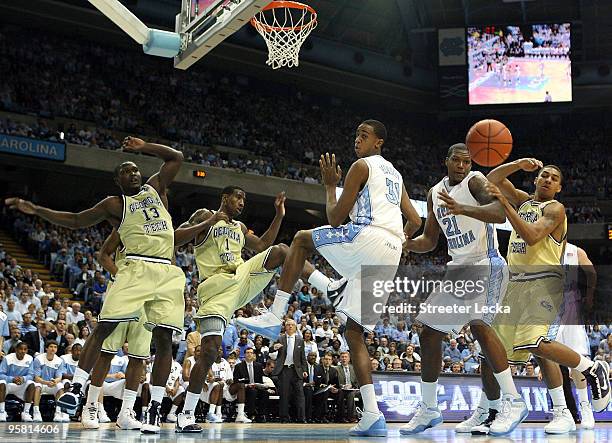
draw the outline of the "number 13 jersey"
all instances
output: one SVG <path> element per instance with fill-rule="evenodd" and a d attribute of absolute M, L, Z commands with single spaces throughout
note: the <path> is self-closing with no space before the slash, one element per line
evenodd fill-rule
<path fill-rule="evenodd" d="M 137 255 L 145 257 L 172 260 L 174 252 L 174 232 L 171 216 L 163 204 L 157 192 L 152 186 L 144 184 L 139 193 L 131 196 L 123 195 L 123 211 L 122 220 L 118 230 L 126 255 Z"/>
<path fill-rule="evenodd" d="M 452 215 L 438 196 L 439 191 L 445 190 L 457 203 L 474 206 L 481 206 L 470 192 L 468 184 L 471 178 L 478 175 L 484 178 L 483 174 L 477 171 L 472 171 L 459 183 L 451 187 L 447 176 L 434 186 L 431 193 L 434 215 L 447 240 L 448 252 L 452 259 L 453 263 L 477 262 L 487 257 L 498 256 L 498 240 L 493 224 L 483 222 L 473 218 L 461 215 Z"/>

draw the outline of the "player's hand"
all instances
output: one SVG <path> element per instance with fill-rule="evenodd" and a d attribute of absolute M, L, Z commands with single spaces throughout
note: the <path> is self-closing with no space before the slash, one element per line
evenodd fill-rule
<path fill-rule="evenodd" d="M 334 394 L 338 393 L 339 389 L 338 391 L 338 388 L 332 386 L 330 389 L 330 393 L 331 392 Z"/>
<path fill-rule="evenodd" d="M 498 199 L 502 205 L 506 206 L 510 204 L 509 203 L 507 199 L 503 193 L 501 191 L 498 186 L 488 181 L 485 187 L 486 191 L 493 197 Z"/>
<path fill-rule="evenodd" d="M 277 194 L 274 204 L 276 212 L 276 216 L 280 217 L 284 217 L 285 215 L 285 208 L 284 204 L 286 200 L 286 195 L 285 191 L 280 192 L 282 193 Z"/>
<path fill-rule="evenodd" d="M 125 378 L 125 374 L 121 373 L 123 372 L 119 372 L 115 374 L 115 378 L 117 379 L 121 379 Z"/>
<path fill-rule="evenodd" d="M 464 214 L 464 205 L 459 203 L 448 194 L 444 189 L 438 192 L 438 197 L 442 200 L 444 204 L 452 215 L 460 215 Z"/>
<path fill-rule="evenodd" d="M 16 209 L 23 213 L 30 215 L 35 215 L 35 206 L 32 202 L 18 198 L 5 198 L 5 204 L 11 209 Z"/>
<path fill-rule="evenodd" d="M 13 378 L 13 383 L 19 385 L 21 385 L 23 382 L 23 377 L 19 376 Z"/>
<path fill-rule="evenodd" d="M 126 152 L 140 152 L 146 143 L 142 139 L 135 137 L 127 136 L 129 137 L 125 137 L 122 143 L 122 150 Z"/>
<path fill-rule="evenodd" d="M 323 182 L 326 186 L 335 186 L 339 183 L 342 176 L 342 171 L 340 167 L 336 164 L 335 153 L 330 156 L 329 152 L 324 155 L 321 155 L 320 162 L 320 166 L 321 174 Z"/>
<path fill-rule="evenodd" d="M 304 371 L 303 374 L 303 378 L 308 378 L 308 373 Z"/>
<path fill-rule="evenodd" d="M 517 161 L 517 165 L 523 170 L 528 172 L 532 172 L 537 170 L 543 167 L 543 163 L 541 161 L 534 158 L 523 158 L 518 160 Z"/>
<path fill-rule="evenodd" d="M 537 376 L 538 380 L 538 381 L 542 381 L 543 377 L 543 376 L 541 369 Z"/>
<path fill-rule="evenodd" d="M 227 214 L 225 212 L 221 211 L 216 211 L 209 219 L 210 224 L 213 225 L 220 221 L 224 221 L 229 223 L 229 218 Z"/>

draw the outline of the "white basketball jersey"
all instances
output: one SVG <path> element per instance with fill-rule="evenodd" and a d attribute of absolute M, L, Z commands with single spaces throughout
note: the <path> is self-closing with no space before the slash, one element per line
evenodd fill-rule
<path fill-rule="evenodd" d="M 447 240 L 448 246 L 448 252 L 454 263 L 475 262 L 488 257 L 498 256 L 498 240 L 493 224 L 483 222 L 473 218 L 461 215 L 451 215 L 438 194 L 444 188 L 448 194 L 459 203 L 474 206 L 480 206 L 479 202 L 474 198 L 469 189 L 468 183 L 471 178 L 477 175 L 484 176 L 481 172 L 472 171 L 458 184 L 451 187 L 447 176 L 432 188 L 432 196 L 433 210 L 438 223 Z"/>
<path fill-rule="evenodd" d="M 369 169 L 368 179 L 358 196 L 357 200 L 349 215 L 353 224 L 379 227 L 384 229 L 404 241 L 403 223 L 400 205 L 402 196 L 403 180 L 401 175 L 390 162 L 379 155 L 375 155 L 363 158 Z"/>
<path fill-rule="evenodd" d="M 566 245 L 563 260 L 565 275 L 565 285 L 564 289 L 566 301 L 575 300 L 580 300 L 580 294 L 578 286 L 578 267 L 579 263 L 578 256 L 578 247 L 568 242 Z"/>

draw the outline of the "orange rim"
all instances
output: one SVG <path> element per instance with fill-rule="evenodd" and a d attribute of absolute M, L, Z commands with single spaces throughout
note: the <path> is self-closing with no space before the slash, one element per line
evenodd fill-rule
<path fill-rule="evenodd" d="M 264 32 L 281 31 L 289 31 L 291 30 L 298 31 L 311 26 L 316 23 L 317 15 L 316 11 L 310 6 L 302 3 L 286 0 L 281 0 L 277 1 L 273 1 L 261 10 L 261 12 L 274 9 L 283 8 L 305 10 L 311 13 L 311 20 L 307 24 L 299 26 L 279 27 L 267 25 L 259 21 L 255 16 L 250 21 L 255 28 L 260 27 Z"/>

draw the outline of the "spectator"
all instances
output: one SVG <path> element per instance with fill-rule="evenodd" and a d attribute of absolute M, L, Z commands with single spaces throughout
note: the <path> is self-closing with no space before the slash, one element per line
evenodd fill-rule
<path fill-rule="evenodd" d="M 68 325 L 72 324 L 76 324 L 81 321 L 85 320 L 84 314 L 80 311 L 81 307 L 81 303 L 75 302 L 71 305 L 72 309 L 71 311 L 66 313 L 66 321 Z"/>
<path fill-rule="evenodd" d="M 261 416 L 265 416 L 266 405 L 264 404 L 265 398 L 262 390 L 257 385 L 263 385 L 263 366 L 259 363 L 255 361 L 255 354 L 252 348 L 245 349 L 244 361 L 235 366 L 233 374 L 234 381 L 244 384 L 246 400 L 245 410 L 247 418 L 254 418 L 256 415 L 261 422 Z"/>
<path fill-rule="evenodd" d="M 16 308 L 15 300 L 11 299 L 10 299 L 6 302 L 7 306 L 7 309 L 5 313 L 7 317 L 7 321 L 12 322 L 10 321 L 15 321 L 18 323 L 22 323 L 23 319 L 21 314 Z"/>
<path fill-rule="evenodd" d="M 478 350 L 477 351 L 474 343 L 469 343 L 467 348 L 462 351 L 461 354 L 462 360 L 464 367 L 466 373 L 474 373 L 479 366 Z"/>
<path fill-rule="evenodd" d="M 379 351 L 383 357 L 384 359 L 384 356 L 388 355 L 389 352 L 388 341 L 386 337 L 381 337 L 380 340 L 380 346 L 378 346 L 377 351 Z"/>
<path fill-rule="evenodd" d="M 55 330 L 49 332 L 47 336 L 47 340 L 51 340 L 55 341 L 58 345 L 57 355 L 60 357 L 64 355 L 68 346 L 68 342 L 66 337 L 67 333 L 65 320 L 57 320 L 55 326 Z"/>
<path fill-rule="evenodd" d="M 346 351 L 341 353 L 340 358 L 340 364 L 337 368 L 338 380 L 340 388 L 338 400 L 338 412 L 336 418 L 338 422 L 356 422 L 355 396 L 360 394 L 358 390 L 359 387 L 354 369 L 352 364 L 350 364 L 350 353 Z"/>
<path fill-rule="evenodd" d="M 336 368 L 332 367 L 332 356 L 326 353 L 321 359 L 322 363 L 315 368 L 315 377 L 317 382 L 315 388 L 315 393 L 313 399 L 315 406 L 314 416 L 320 423 L 328 423 L 327 419 L 329 412 L 328 399 L 332 398 L 336 404 L 338 403 L 339 387 L 338 373 Z"/>
<path fill-rule="evenodd" d="M 371 358 L 370 360 L 371 366 L 371 370 L 374 371 L 379 371 L 379 361 L 376 359 L 375 358 Z"/>
<path fill-rule="evenodd" d="M 444 357 L 450 357 L 451 361 L 456 362 L 461 360 L 461 353 L 458 348 L 458 344 L 456 340 L 451 338 L 449 346 L 448 345 L 446 349 L 445 350 L 443 354 Z"/>
<path fill-rule="evenodd" d="M 305 411 L 305 418 L 308 423 L 313 423 L 313 398 L 316 384 L 315 375 L 315 368 L 318 355 L 316 351 L 307 352 L 307 365 L 306 369 L 307 375 L 304 379 L 304 385 Z"/>
<path fill-rule="evenodd" d="M 422 361 L 420 355 L 414 352 L 414 348 L 410 343 L 407 347 L 405 352 L 401 354 L 402 365 L 403 369 L 410 371 L 414 370 L 414 366 L 416 362 Z"/>
<path fill-rule="evenodd" d="M 311 352 L 315 352 L 315 362 L 319 364 L 319 358 L 318 347 L 315 341 L 314 341 L 312 332 L 310 329 L 306 329 L 302 335 L 304 342 L 304 347 L 305 355 L 308 356 Z M 339 342 L 338 345 L 339 347 Z"/>
<path fill-rule="evenodd" d="M 41 395 L 54 395 L 57 401 L 64 391 L 64 386 L 62 380 L 65 369 L 64 361 L 60 357 L 56 355 L 58 346 L 54 340 L 48 340 L 45 345 L 45 349 L 46 353 L 42 353 L 35 357 L 29 374 L 37 385 L 35 389 L 33 411 L 33 422 L 42 422 L 42 419 L 39 408 Z M 56 404 L 55 414 L 53 420 L 55 422 L 70 422 L 68 414 L 63 413 L 60 406 Z"/>
<path fill-rule="evenodd" d="M 27 333 L 32 332 L 37 330 L 35 326 L 32 323 L 32 319 L 31 314 L 26 312 L 23 316 L 23 321 L 20 328 L 21 335 L 25 336 Z"/>
<path fill-rule="evenodd" d="M 249 332 L 244 328 L 240 333 L 239 340 L 235 347 L 234 352 L 236 352 L 237 356 L 240 360 L 244 359 L 246 349 L 250 349 L 254 348 L 254 343 L 248 338 Z"/>
<path fill-rule="evenodd" d="M 21 334 L 20 330 L 18 326 L 11 326 L 10 329 L 10 338 L 4 341 L 4 346 L 3 344 L 2 352 L 6 355 L 10 354 L 15 352 L 15 347 L 21 340 Z"/>
<path fill-rule="evenodd" d="M 47 340 L 48 330 L 46 322 L 40 320 L 37 324 L 37 330 L 28 333 L 23 335 L 23 341 L 28 344 L 28 352 L 32 357 L 36 357 L 39 354 L 43 354 L 45 351 L 45 341 Z"/>
<path fill-rule="evenodd" d="M 7 394 L 13 394 L 19 399 L 25 402 L 25 405 L 21 417 L 22 422 L 30 422 L 34 421 L 30 413 L 31 406 L 34 399 L 35 383 L 30 372 L 34 358 L 28 354 L 28 348 L 26 342 L 20 342 L 15 347 L 15 352 L 7 355 L 0 363 L 0 380 L 6 383 L 0 384 L 0 422 L 6 421 L 5 399 Z"/>

